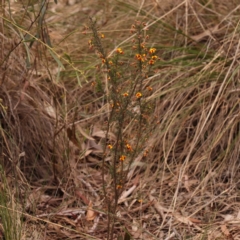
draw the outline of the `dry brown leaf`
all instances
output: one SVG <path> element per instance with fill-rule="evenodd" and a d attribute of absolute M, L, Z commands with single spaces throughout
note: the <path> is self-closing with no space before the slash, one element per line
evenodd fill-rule
<path fill-rule="evenodd" d="M 225 236 L 229 236 L 230 234 L 230 232 L 228 230 L 226 225 L 224 224 L 222 225 L 221 226 L 221 230 Z"/>
<path fill-rule="evenodd" d="M 188 192 L 190 192 L 189 181 L 188 176 L 186 175 L 184 175 L 184 186 Z"/>
<path fill-rule="evenodd" d="M 88 156 L 89 155 L 94 151 L 92 150 L 87 150 L 84 155 L 84 157 Z"/>
<path fill-rule="evenodd" d="M 139 227 L 136 221 L 134 220 L 133 219 L 132 226 L 132 231 L 135 232 L 139 229 Z"/>
<path fill-rule="evenodd" d="M 238 212 L 237 216 L 236 218 L 233 214 L 229 214 L 221 215 L 224 219 L 225 224 L 226 222 L 228 223 L 235 224 L 239 224 L 240 222 L 240 217 Z"/>
<path fill-rule="evenodd" d="M 133 180 L 133 184 L 136 185 L 140 184 L 139 183 L 140 177 L 140 175 L 137 175 Z"/>
<path fill-rule="evenodd" d="M 202 39 L 208 36 L 212 36 L 212 34 L 214 34 L 218 32 L 219 30 L 219 25 L 217 25 L 213 27 L 208 29 L 201 33 L 197 35 L 191 36 L 192 39 L 197 42 L 201 41 Z"/>
<path fill-rule="evenodd" d="M 191 221 L 189 217 L 185 217 L 179 214 L 173 214 L 174 217 L 180 222 L 186 224 L 190 226 L 193 224 Z"/>
<path fill-rule="evenodd" d="M 160 205 L 160 204 L 153 196 L 149 195 L 150 200 L 153 204 L 153 205 L 156 210 L 160 215 L 163 219 L 165 215 L 165 213 L 169 214 L 168 213 L 172 214 L 173 212 L 173 210 L 169 209 L 166 208 Z"/>
<path fill-rule="evenodd" d="M 82 158 L 87 156 L 91 154 L 93 151 L 93 150 L 88 148 L 88 146 L 84 141 L 81 145 L 81 148 L 84 152 L 84 156 L 83 154 Z"/>
<path fill-rule="evenodd" d="M 75 222 L 71 219 L 68 217 L 62 217 L 62 220 L 66 223 L 74 227 L 76 226 Z"/>
<path fill-rule="evenodd" d="M 87 222 L 88 221 L 91 221 L 95 219 L 97 215 L 97 211 L 96 213 L 92 208 L 92 203 L 91 200 L 88 206 L 86 217 Z"/>
<path fill-rule="evenodd" d="M 90 140 L 96 140 L 93 138 L 89 135 L 78 125 L 77 126 L 77 130 L 86 138 Z"/>
<path fill-rule="evenodd" d="M 88 158 L 87 159 L 90 163 L 99 164 L 99 159 L 98 158 L 94 156 L 88 155 Z"/>
<path fill-rule="evenodd" d="M 87 149 L 91 149 L 95 152 L 103 152 L 102 146 L 96 143 L 95 140 L 88 140 L 87 145 Z"/>
<path fill-rule="evenodd" d="M 100 130 L 96 131 L 93 131 L 92 136 L 101 138 L 105 138 L 106 137 L 106 133 L 104 131 Z"/>
<path fill-rule="evenodd" d="M 189 220 L 193 223 L 202 223 L 202 221 L 194 218 L 189 217 Z"/>
<path fill-rule="evenodd" d="M 57 114 L 55 110 L 51 105 L 46 103 L 47 104 L 43 104 L 45 105 L 45 110 L 49 116 L 55 119 L 57 118 Z"/>
<path fill-rule="evenodd" d="M 139 226 L 138 222 L 134 220 L 133 219 L 132 225 L 131 223 L 132 229 L 130 231 L 133 238 L 134 236 L 134 239 L 139 239 L 139 238 L 142 233 L 142 228 L 140 227 Z"/>
<path fill-rule="evenodd" d="M 231 221 L 235 219 L 234 215 L 228 214 L 224 215 L 222 215 L 225 221 Z"/>
<path fill-rule="evenodd" d="M 119 204 L 125 201 L 128 196 L 133 192 L 136 187 L 136 185 L 133 185 L 132 187 L 127 190 L 123 191 L 122 195 L 121 196 L 118 201 L 118 205 Z"/>
<path fill-rule="evenodd" d="M 92 135 L 94 137 L 105 138 L 106 136 L 106 132 L 102 130 L 96 129 L 94 129 Z M 116 137 L 113 133 L 109 132 L 108 131 L 108 135 L 107 137 L 111 140 L 116 140 Z"/>
<path fill-rule="evenodd" d="M 207 240 L 211 240 L 216 239 L 223 240 L 223 238 L 222 233 L 217 229 L 213 229 L 215 230 L 210 230 L 208 231 Z M 203 234 L 200 234 L 196 240 L 202 239 Z"/>
<path fill-rule="evenodd" d="M 230 240 L 234 240 L 234 239 L 232 235 L 229 231 L 226 225 L 224 224 L 221 225 L 221 229 L 222 233 L 226 236 L 224 237 L 228 237 L 226 238 Z"/>
<path fill-rule="evenodd" d="M 79 196 L 80 200 L 81 198 L 83 202 L 87 205 L 91 204 L 90 203 L 90 202 L 87 198 L 87 197 L 83 195 L 80 191 L 76 191 L 75 193 L 78 198 Z"/>

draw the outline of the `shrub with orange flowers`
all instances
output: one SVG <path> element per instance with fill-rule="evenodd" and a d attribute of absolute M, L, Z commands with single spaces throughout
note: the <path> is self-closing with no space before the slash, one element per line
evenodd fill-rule
<path fill-rule="evenodd" d="M 110 174 L 112 179 L 111 190 L 105 188 L 108 183 L 103 182 L 103 190 L 108 209 L 111 209 L 108 215 L 108 221 L 110 225 L 114 226 L 115 222 L 115 214 L 117 209 L 117 205 L 107 197 L 110 191 L 114 192 L 114 201 L 117 202 L 125 186 L 127 175 L 131 165 L 136 157 L 141 151 L 148 135 L 150 135 L 146 129 L 148 129 L 148 122 L 146 117 L 151 113 L 151 109 L 150 104 L 146 97 L 150 95 L 152 90 L 151 83 L 148 77 L 153 73 L 155 64 L 158 59 L 156 54 L 157 50 L 153 47 L 147 48 L 147 42 L 150 37 L 143 34 L 144 23 L 137 22 L 130 28 L 133 35 L 132 46 L 119 46 L 108 55 L 103 46 L 102 40 L 103 36 L 98 34 L 95 23 L 91 20 L 91 29 L 93 33 L 93 37 L 90 42 L 91 47 L 94 46 L 101 61 L 100 69 L 102 70 L 103 74 L 107 74 L 107 82 L 108 92 L 105 96 L 106 103 L 110 106 L 110 111 L 105 129 L 106 135 L 105 151 L 103 155 L 102 164 L 102 178 L 104 182 L 106 178 L 105 176 Z M 115 136 L 114 144 L 107 141 L 110 137 L 110 133 Z M 109 169 L 106 169 L 106 160 L 107 156 L 111 159 Z M 125 130 L 131 128 L 131 132 Z M 104 40 L 108 37 L 104 35 Z"/>

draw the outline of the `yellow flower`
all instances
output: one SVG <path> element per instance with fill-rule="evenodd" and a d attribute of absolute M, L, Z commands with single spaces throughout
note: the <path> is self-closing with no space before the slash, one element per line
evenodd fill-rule
<path fill-rule="evenodd" d="M 118 101 L 116 104 L 112 103 L 111 105 L 112 109 L 114 107 L 120 107 L 120 103 Z"/>
<path fill-rule="evenodd" d="M 146 150 L 143 155 L 145 158 L 148 154 L 149 152 L 150 151 Z"/>
<path fill-rule="evenodd" d="M 151 57 L 153 60 L 157 60 L 158 58 L 158 56 L 154 55 Z"/>
<path fill-rule="evenodd" d="M 136 54 L 135 56 L 137 60 L 140 60 L 138 61 L 144 62 L 146 58 L 146 54 L 140 55 L 142 54 Z"/>
<path fill-rule="evenodd" d="M 126 147 L 128 151 L 132 151 L 132 148 L 130 144 L 126 144 Z"/>
<path fill-rule="evenodd" d="M 150 65 L 154 65 L 155 63 L 156 62 L 152 59 L 150 60 L 149 60 L 148 64 Z"/>
<path fill-rule="evenodd" d="M 126 92 L 124 93 L 123 94 L 124 97 L 126 97 L 130 95 Z"/>
<path fill-rule="evenodd" d="M 156 48 L 150 48 L 149 51 L 150 54 L 154 54 L 156 52 Z"/>
<path fill-rule="evenodd" d="M 117 185 L 116 188 L 118 189 L 122 189 L 122 185 Z"/>
<path fill-rule="evenodd" d="M 117 47 L 116 52 L 120 54 L 124 54 L 123 50 L 120 48 L 118 48 Z"/>
<path fill-rule="evenodd" d="M 137 54 L 135 55 L 138 60 L 141 60 L 142 58 L 140 54 Z"/>
<path fill-rule="evenodd" d="M 100 34 L 101 38 L 104 38 L 106 36 L 104 34 Z"/>
<path fill-rule="evenodd" d="M 102 62 L 103 64 L 107 62 L 106 61 L 103 57 L 102 59 Z"/>
<path fill-rule="evenodd" d="M 138 99 L 142 97 L 142 93 L 141 92 L 137 92 L 136 94 L 136 98 L 138 98 Z"/>
<path fill-rule="evenodd" d="M 125 155 L 120 155 L 122 156 L 118 159 L 121 161 L 123 161 L 127 158 L 126 157 Z"/>
<path fill-rule="evenodd" d="M 147 87 L 148 91 L 152 91 L 152 87 L 150 86 Z"/>
<path fill-rule="evenodd" d="M 114 147 L 110 144 L 108 145 L 107 146 L 108 149 L 112 149 Z"/>

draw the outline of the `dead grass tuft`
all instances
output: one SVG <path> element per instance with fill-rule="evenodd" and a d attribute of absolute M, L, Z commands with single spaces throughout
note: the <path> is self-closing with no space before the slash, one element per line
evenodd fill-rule
<path fill-rule="evenodd" d="M 20 170 L 25 177 L 31 181 L 36 181 L 40 179 L 50 179 L 53 175 L 57 178 L 57 174 L 62 174 L 60 164 L 62 164 L 62 143 L 59 137 L 54 137 L 57 119 L 55 107 L 53 103 L 53 92 L 46 91 L 47 85 L 51 87 L 49 77 L 38 72 L 33 63 L 32 68 L 27 68 L 26 61 L 29 57 L 16 34 L 12 33 L 13 37 L 11 39 L 1 34 L 1 55 L 0 62 L 2 63 L 1 68 L 1 84 L 0 93 L 1 107 L 0 111 L 1 125 L 1 152 L 2 156 L 1 163 L 7 172 L 17 174 Z"/>

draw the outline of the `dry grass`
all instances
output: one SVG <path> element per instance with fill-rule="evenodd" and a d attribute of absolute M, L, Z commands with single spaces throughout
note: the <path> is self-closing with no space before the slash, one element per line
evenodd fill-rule
<path fill-rule="evenodd" d="M 44 22 L 32 20 L 39 17 L 39 7 L 35 5 L 35 11 L 30 11 L 31 7 L 23 9 L 22 2 L 10 4 L 10 9 L 6 6 L 2 9 L 0 39 L 1 85 L 0 92 L 1 146 L 1 164 L 5 171 L 1 178 L 1 187 L 13 194 L 6 197 L 19 204 L 7 205 L 1 201 L 2 208 L 7 207 L 11 217 L 11 211 L 22 213 L 22 222 L 21 239 L 105 239 L 107 235 L 107 208 L 103 192 L 101 162 L 103 158 L 103 146 L 106 141 L 104 132 L 109 112 L 109 105 L 106 94 L 111 91 L 106 80 L 106 75 L 96 68 L 101 62 L 94 50 L 89 49 L 88 41 L 91 37 L 88 16 L 95 17 L 100 32 L 104 34 L 103 45 L 110 57 L 116 48 L 131 49 L 133 36 L 130 32 L 131 25 L 137 20 L 145 22 L 148 29 L 144 34 L 149 35 L 148 46 L 157 48 L 157 54 L 161 59 L 154 66 L 155 70 L 153 74 L 144 80 L 144 85 L 154 88 L 145 98 L 152 108 L 147 120 L 146 139 L 137 153 L 125 180 L 125 188 L 118 202 L 114 239 L 165 239 L 240 239 L 239 225 L 240 217 L 239 194 L 239 145 L 240 141 L 239 126 L 239 47 L 239 18 L 240 6 L 237 0 L 226 1 L 173 1 L 119 1 L 84 1 L 49 3 Z M 124 133 L 130 138 L 137 126 L 130 122 L 124 129 Z M 105 181 L 111 185 L 111 176 L 107 173 Z M 114 134 L 109 139 L 114 145 Z M 106 157 L 106 163 L 110 162 L 111 158 Z M 114 124 L 110 132 L 114 132 Z M 127 50 L 126 55 L 132 52 Z"/>

